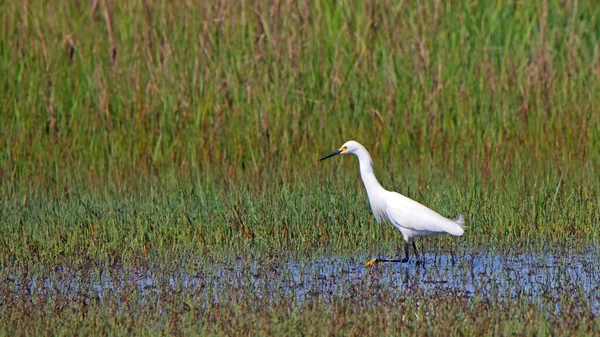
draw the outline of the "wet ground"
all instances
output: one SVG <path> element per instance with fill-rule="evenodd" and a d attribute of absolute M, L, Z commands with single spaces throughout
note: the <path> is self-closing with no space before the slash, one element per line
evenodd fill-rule
<path fill-rule="evenodd" d="M 586 254 L 574 254 L 554 251 L 540 254 L 502 255 L 489 252 L 464 253 L 457 256 L 428 254 L 424 263 L 388 263 L 367 269 L 362 267 L 369 257 L 354 258 L 330 256 L 312 260 L 292 261 L 276 258 L 266 260 L 234 259 L 229 262 L 204 262 L 176 264 L 164 262 L 146 266 L 114 267 L 91 265 L 84 268 L 57 266 L 45 271 L 23 271 L 4 269 L 0 293 L 14 299 L 67 297 L 74 301 L 83 299 L 101 302 L 110 302 L 117 306 L 131 300 L 129 296 L 135 296 L 135 301 L 143 305 L 166 295 L 180 297 L 201 306 L 240 301 L 260 301 L 266 304 L 285 298 L 299 302 L 312 301 L 332 302 L 339 298 L 359 298 L 367 305 L 376 304 L 380 294 L 394 294 L 398 299 L 415 294 L 422 296 L 451 295 L 469 300 L 489 300 L 509 303 L 518 300 L 549 304 L 557 313 L 561 313 L 561 299 L 573 293 L 588 301 L 582 304 L 596 314 L 600 311 L 600 260 L 597 247 L 591 247 Z"/>

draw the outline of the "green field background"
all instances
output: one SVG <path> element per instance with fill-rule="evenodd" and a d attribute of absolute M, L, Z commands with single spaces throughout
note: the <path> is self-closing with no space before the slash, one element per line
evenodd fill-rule
<path fill-rule="evenodd" d="M 477 248 L 492 245 L 530 249 L 556 243 L 575 248 L 599 242 L 600 92 L 600 6 L 592 1 L 341 1 L 337 2 L 275 1 L 32 1 L 1 1 L 0 6 L 0 240 L 3 265 L 84 257 L 106 258 L 136 256 L 171 251 L 203 253 L 221 252 L 350 254 L 355 251 L 394 251 L 402 237 L 389 226 L 374 225 L 354 158 L 338 157 L 322 163 L 318 159 L 352 138 L 366 146 L 374 158 L 376 173 L 383 185 L 415 199 L 447 216 L 464 213 L 469 224 L 463 239 L 432 239 L 431 244 Z"/>

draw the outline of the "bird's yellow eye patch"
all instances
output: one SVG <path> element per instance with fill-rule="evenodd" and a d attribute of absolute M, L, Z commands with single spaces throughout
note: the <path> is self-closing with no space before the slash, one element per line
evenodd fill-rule
<path fill-rule="evenodd" d="M 339 151 L 346 151 L 347 148 L 344 146 L 340 148 Z"/>

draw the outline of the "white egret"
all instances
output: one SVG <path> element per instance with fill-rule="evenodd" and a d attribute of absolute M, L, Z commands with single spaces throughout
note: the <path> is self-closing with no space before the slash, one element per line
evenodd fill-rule
<path fill-rule="evenodd" d="M 444 234 L 459 236 L 464 234 L 464 217 L 460 214 L 452 220 L 445 217 L 417 202 L 396 192 L 386 190 L 380 184 L 373 173 L 373 164 L 370 154 L 361 144 L 355 141 L 348 141 L 336 151 L 320 159 L 324 160 L 339 154 L 353 154 L 357 156 L 360 168 L 360 172 L 370 203 L 373 214 L 378 223 L 386 218 L 397 229 L 402 233 L 404 240 L 405 257 L 401 259 L 390 259 L 374 258 L 364 266 L 369 267 L 378 262 L 409 262 L 409 242 L 413 247 L 415 256 L 419 258 L 414 238 Z"/>

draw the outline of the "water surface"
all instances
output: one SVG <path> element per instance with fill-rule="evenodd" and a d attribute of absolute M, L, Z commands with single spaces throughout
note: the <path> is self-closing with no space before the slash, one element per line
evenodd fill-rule
<path fill-rule="evenodd" d="M 58 266 L 44 272 L 34 272 L 5 269 L 1 293 L 16 300 L 45 297 L 47 301 L 53 298 L 66 297 L 74 301 L 81 300 L 121 304 L 131 300 L 130 295 L 141 305 L 154 302 L 166 296 L 173 296 L 205 306 L 242 301 L 260 301 L 267 304 L 290 298 L 299 303 L 311 301 L 332 302 L 338 299 L 358 299 L 366 305 L 375 304 L 383 293 L 399 300 L 407 296 L 455 296 L 462 299 L 503 301 L 508 304 L 517 300 L 548 304 L 560 314 L 562 297 L 575 293 L 588 300 L 581 304 L 597 314 L 600 308 L 600 274 L 598 250 L 595 246 L 585 254 L 573 254 L 566 252 L 549 252 L 540 254 L 503 255 L 487 252 L 464 253 L 458 256 L 426 254 L 425 263 L 388 263 L 368 268 L 362 266 L 370 258 L 329 256 L 308 260 L 287 260 L 280 258 L 261 259 L 239 258 L 224 262 L 205 262 L 189 263 L 189 258 L 184 262 L 157 263 L 146 266 L 100 266 L 93 264 L 84 268 Z"/>

